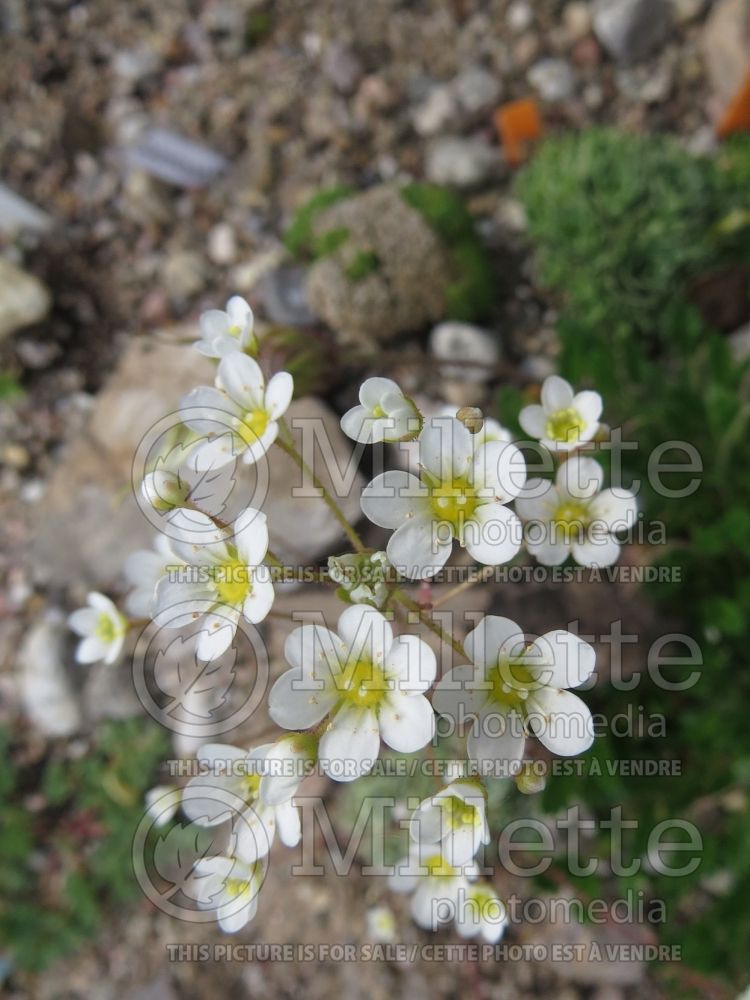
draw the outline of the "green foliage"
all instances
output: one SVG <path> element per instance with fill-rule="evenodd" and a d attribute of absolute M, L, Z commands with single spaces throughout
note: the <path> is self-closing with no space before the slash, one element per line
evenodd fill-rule
<path fill-rule="evenodd" d="M 24 391 L 17 378 L 11 372 L 0 372 L 0 401 L 5 402 L 10 402 L 24 397 Z"/>
<path fill-rule="evenodd" d="M 138 719 L 104 725 L 88 755 L 75 760 L 50 758 L 40 772 L 14 766 L 9 733 L 0 729 L 0 750 L 4 763 L 0 773 L 0 811 L 4 819 L 0 827 L 0 939 L 4 951 L 18 967 L 37 970 L 75 949 L 97 930 L 104 906 L 131 898 L 137 890 L 130 859 L 133 835 L 143 812 L 144 793 L 152 784 L 158 764 L 167 751 L 166 738 L 161 730 Z M 43 797 L 43 808 L 30 813 L 24 802 L 32 792 Z"/>
<path fill-rule="evenodd" d="M 472 217 L 461 198 L 449 189 L 425 183 L 413 183 L 403 188 L 401 194 L 405 201 L 421 214 L 442 239 L 451 256 L 454 277 L 445 290 L 446 302 L 446 318 L 468 322 L 476 322 L 486 318 L 496 299 L 496 279 L 486 252 L 477 234 Z"/>
<path fill-rule="evenodd" d="M 521 178 L 519 188 L 527 213 L 542 278 L 564 301 L 558 329 L 562 344 L 562 373 L 577 385 L 592 384 L 605 395 L 607 420 L 637 440 L 638 450 L 621 452 L 625 473 L 643 483 L 640 502 L 650 522 L 664 521 L 670 541 L 660 563 L 680 571 L 679 576 L 649 587 L 666 620 L 680 626 L 701 645 L 703 661 L 699 683 L 685 691 L 667 691 L 644 676 L 633 691 L 615 691 L 603 684 L 586 695 L 594 710 L 609 716 L 643 705 L 649 714 L 662 713 L 667 721 L 667 738 L 600 739 L 594 752 L 608 759 L 680 759 L 680 776 L 555 778 L 546 791 L 543 805 L 552 810 L 581 795 L 603 816 L 616 804 L 640 822 L 633 849 L 644 852 L 647 831 L 664 818 L 688 817 L 704 828 L 702 866 L 689 878 L 650 877 L 650 892 L 667 902 L 669 918 L 663 940 L 682 945 L 684 963 L 707 973 L 726 975 L 741 985 L 749 973 L 750 890 L 750 743 L 747 736 L 750 672 L 746 668 L 750 631 L 750 367 L 733 362 L 725 337 L 708 327 L 689 300 L 690 279 L 726 266 L 747 264 L 750 247 L 750 141 L 727 146 L 716 164 L 691 157 L 670 139 L 595 131 L 548 142 Z M 699 489 L 679 499 L 648 487 L 648 460 L 654 449 L 669 440 L 689 441 L 703 460 Z M 727 890 L 712 894 L 701 887 L 706 876 L 727 873 Z M 674 490 L 692 477 L 674 474 L 664 482 Z M 501 408 L 518 402 L 503 394 Z"/>
<path fill-rule="evenodd" d="M 348 231 L 342 227 L 328 231 L 319 236 L 314 234 L 314 223 L 317 216 L 330 207 L 354 194 L 354 189 L 347 185 L 338 185 L 319 191 L 298 209 L 284 237 L 285 244 L 290 252 L 296 256 L 316 259 L 331 253 L 348 239 Z"/>
<path fill-rule="evenodd" d="M 380 261 L 378 256 L 375 252 L 362 250 L 357 252 L 354 258 L 346 267 L 345 272 L 348 278 L 352 281 L 357 282 L 362 280 L 369 275 L 377 271 L 380 266 Z"/>

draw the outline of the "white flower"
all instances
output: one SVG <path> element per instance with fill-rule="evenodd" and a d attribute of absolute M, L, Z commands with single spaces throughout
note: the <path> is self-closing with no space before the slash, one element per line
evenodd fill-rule
<path fill-rule="evenodd" d="M 475 448 L 491 442 L 512 442 L 512 436 L 511 432 L 500 424 L 500 422 L 493 418 L 484 416 L 482 429 L 477 433 L 472 435 L 472 442 Z M 447 405 L 440 410 L 440 415 L 456 418 L 460 408 L 455 406 Z"/>
<path fill-rule="evenodd" d="M 487 883 L 477 883 L 469 885 L 459 897 L 455 921 L 457 933 L 464 938 L 480 937 L 492 945 L 500 940 L 507 925 L 507 913 L 506 908 L 495 891 Z"/>
<path fill-rule="evenodd" d="M 199 319 L 201 337 L 194 345 L 202 355 L 213 358 L 222 358 L 229 354 L 237 352 L 253 353 L 257 346 L 257 342 L 253 332 L 254 320 L 252 309 L 244 299 L 239 296 L 234 296 L 228 300 L 225 311 L 214 309 L 203 312 Z"/>
<path fill-rule="evenodd" d="M 369 909 L 366 913 L 367 930 L 370 937 L 376 941 L 389 943 L 395 941 L 396 929 L 396 922 L 392 911 L 386 906 L 378 906 Z"/>
<path fill-rule="evenodd" d="M 371 770 L 379 754 L 381 740 L 398 752 L 409 753 L 423 748 L 434 734 L 434 716 L 429 701 L 422 695 L 433 683 L 437 663 L 433 651 L 415 635 L 393 636 L 391 626 L 382 614 L 368 606 L 354 605 L 346 609 L 339 619 L 336 633 L 316 624 L 305 624 L 287 636 L 284 653 L 292 668 L 277 679 L 269 695 L 269 713 L 274 722 L 286 729 L 307 729 L 318 725 L 328 715 L 330 720 L 319 742 L 319 758 L 322 770 L 334 780 L 350 781 Z"/>
<path fill-rule="evenodd" d="M 155 829 L 166 825 L 174 816 L 179 808 L 182 795 L 181 789 L 166 785 L 159 785 L 147 791 L 145 796 L 146 814 L 151 818 Z"/>
<path fill-rule="evenodd" d="M 481 564 L 496 565 L 509 561 L 519 551 L 522 540 L 522 522 L 504 505 L 519 493 L 527 477 L 522 453 L 511 443 L 494 441 L 475 449 L 471 433 L 457 419 L 436 416 L 428 421 L 419 439 L 420 478 L 404 471 L 390 471 L 377 476 L 364 490 L 361 503 L 366 516 L 379 526 L 395 529 L 387 545 L 388 558 L 401 574 L 412 579 L 425 579 L 435 575 L 447 561 L 455 538 Z"/>
<path fill-rule="evenodd" d="M 179 407 L 184 421 L 191 430 L 209 439 L 196 447 L 195 466 L 200 471 L 219 468 L 241 455 L 245 463 L 252 464 L 258 462 L 278 436 L 278 419 L 287 411 L 293 392 L 293 378 L 288 372 L 277 372 L 266 385 L 261 368 L 256 361 L 244 354 L 235 352 L 222 358 L 219 364 L 215 387 L 199 386 L 184 397 Z"/>
<path fill-rule="evenodd" d="M 127 620 L 118 610 L 113 602 L 105 596 L 96 592 L 90 592 L 87 597 L 87 607 L 76 610 L 68 618 L 69 628 L 83 639 L 78 645 L 75 656 L 78 663 L 86 664 L 101 661 L 111 665 L 116 662 L 123 648 L 128 626 Z"/>
<path fill-rule="evenodd" d="M 523 494 L 516 500 L 516 509 L 526 524 L 525 534 L 528 551 L 543 565 L 552 566 L 562 564 L 570 554 L 580 565 L 606 567 L 614 564 L 620 555 L 620 543 L 614 534 L 631 527 L 637 516 L 637 503 L 634 494 L 624 490 L 601 489 L 604 476 L 601 466 L 592 459 L 575 455 L 559 466 L 555 482 L 536 479 L 528 481 Z"/>
<path fill-rule="evenodd" d="M 317 738 L 310 734 L 297 732 L 285 736 L 270 745 L 264 758 L 258 767 L 261 777 L 259 792 L 261 800 L 271 806 L 277 806 L 290 800 L 296 793 L 301 780 L 310 774 L 317 759 Z"/>
<path fill-rule="evenodd" d="M 580 686 L 591 676 L 595 665 L 595 651 L 591 645 L 566 630 L 552 630 L 529 644 L 515 622 L 501 616 L 486 616 L 467 637 L 463 645 L 471 664 L 461 665 L 448 672 L 435 687 L 433 706 L 437 712 L 462 723 L 473 715 L 467 746 L 469 757 L 478 763 L 481 772 L 509 776 L 522 757 L 526 732 L 532 732 L 553 754 L 572 756 L 585 752 L 593 742 L 591 713 L 583 701 L 566 689 Z"/>
<path fill-rule="evenodd" d="M 129 554 L 125 562 L 123 570 L 125 578 L 134 588 L 125 599 L 126 610 L 136 618 L 150 618 L 154 614 L 156 603 L 156 589 L 160 580 L 173 570 L 184 564 L 172 551 L 169 538 L 163 535 L 156 535 L 153 550 L 137 550 Z"/>
<path fill-rule="evenodd" d="M 523 408 L 519 415 L 519 422 L 524 431 L 532 437 L 538 439 L 550 451 L 570 451 L 589 441 L 596 435 L 602 410 L 602 398 L 597 392 L 585 391 L 575 394 L 570 384 L 560 377 L 553 375 L 544 380 L 541 392 L 541 405 L 531 405 Z"/>
<path fill-rule="evenodd" d="M 368 444 L 386 441 L 395 442 L 414 435 L 419 431 L 421 424 L 420 414 L 412 400 L 404 395 L 397 383 L 387 378 L 378 377 L 367 379 L 361 386 L 359 392 L 360 405 L 351 408 L 341 419 L 341 427 L 345 434 L 355 441 Z"/>
<path fill-rule="evenodd" d="M 263 879 L 263 873 L 260 864 L 247 865 L 235 857 L 215 856 L 199 860 L 193 868 L 191 875 L 196 901 L 201 909 L 215 911 L 218 924 L 225 933 L 235 933 L 242 929 L 257 913 L 257 902 Z"/>
<path fill-rule="evenodd" d="M 179 509 L 170 514 L 171 547 L 181 564 L 173 574 L 161 579 L 156 590 L 156 618 L 166 628 L 183 628 L 205 615 L 204 628 L 198 639 L 196 651 L 199 658 L 208 661 L 220 656 L 231 646 L 240 617 L 255 625 L 265 619 L 273 604 L 274 592 L 268 567 L 262 565 L 268 548 L 268 533 L 266 515 L 252 508 L 248 508 L 238 516 L 231 530 L 219 529 L 208 516 L 198 511 Z"/>
<path fill-rule="evenodd" d="M 412 815 L 410 826 L 410 835 L 412 840 L 423 845 L 431 845 L 452 865 L 458 867 L 472 859 L 483 844 L 489 843 L 490 833 L 486 815 L 486 800 L 484 790 L 478 782 L 469 780 L 459 780 L 449 785 L 421 803 Z"/>
<path fill-rule="evenodd" d="M 292 788 L 289 798 L 272 805 L 261 796 L 261 785 L 266 758 L 273 745 L 266 744 L 247 751 L 230 745 L 210 744 L 201 748 L 196 757 L 208 771 L 191 779 L 182 792 L 182 810 L 190 820 L 200 826 L 211 827 L 233 819 L 234 854 L 248 865 L 268 854 L 278 828 L 280 838 L 286 846 L 296 846 L 301 835 L 299 814 L 291 799 L 297 787 Z"/>
<path fill-rule="evenodd" d="M 470 888 L 469 875 L 475 875 L 475 866 L 453 866 L 437 850 L 429 851 L 428 847 L 412 847 L 408 858 L 400 859 L 388 880 L 389 888 L 398 893 L 411 893 L 410 910 L 412 918 L 419 927 L 428 930 L 435 930 L 456 918 L 460 898 Z"/>

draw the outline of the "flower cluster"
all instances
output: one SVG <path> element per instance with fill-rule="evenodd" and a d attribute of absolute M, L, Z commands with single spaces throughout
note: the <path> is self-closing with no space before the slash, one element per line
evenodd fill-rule
<path fill-rule="evenodd" d="M 620 553 L 619 533 L 636 519 L 635 497 L 603 486 L 602 466 L 581 451 L 595 446 L 603 404 L 597 393 L 575 392 L 557 376 L 544 381 L 540 404 L 523 408 L 518 421 L 557 466 L 554 479 L 528 478 L 524 452 L 508 430 L 473 408 L 449 409 L 427 418 L 390 378 L 369 378 L 360 386 L 359 403 L 340 418 L 343 431 L 355 441 L 386 449 L 410 440 L 418 456 L 415 470 L 394 469 L 377 474 L 361 494 L 361 511 L 372 524 L 391 532 L 384 551 L 370 550 L 298 451 L 283 419 L 295 389 L 290 373 L 262 369 L 251 308 L 237 296 L 222 309 L 203 313 L 196 349 L 217 363 L 215 384 L 190 391 L 180 405 L 183 435 L 178 450 L 145 472 L 140 496 L 163 520 L 152 550 L 132 552 L 123 570 L 130 587 L 125 603 L 128 620 L 106 596 L 94 593 L 69 621 L 80 638 L 78 662 L 118 662 L 131 625 L 152 620 L 162 629 L 193 629 L 197 661 L 210 664 L 229 651 L 238 628 L 264 623 L 275 603 L 274 570 L 284 566 L 270 549 L 267 513 L 253 505 L 222 521 L 226 495 L 212 494 L 206 482 L 227 483 L 220 471 L 241 459 L 246 465 L 268 464 L 274 444 L 283 449 L 322 495 L 355 549 L 330 558 L 327 572 L 316 568 L 315 578 L 334 587 L 344 606 L 335 626 L 306 621 L 289 631 L 282 652 L 287 665 L 267 692 L 267 709 L 278 738 L 247 749 L 221 743 L 205 744 L 196 755 L 202 769 L 181 788 L 158 786 L 146 799 L 155 826 L 168 824 L 178 808 L 192 825 L 222 836 L 194 865 L 197 906 L 213 913 L 223 930 L 235 933 L 253 916 L 273 842 L 294 847 L 302 833 L 295 795 L 312 769 L 337 782 L 352 782 L 372 771 L 384 745 L 400 754 L 418 753 L 434 743 L 440 717 L 453 725 L 462 771 L 419 804 L 408 821 L 410 850 L 389 880 L 393 890 L 411 893 L 411 917 L 429 930 L 453 921 L 459 935 L 497 942 L 506 927 L 505 909 L 494 887 L 478 877 L 477 857 L 490 841 L 489 781 L 510 780 L 528 794 L 544 785 L 531 773 L 527 750 L 533 736 L 547 753 L 571 757 L 588 751 L 593 739 L 591 713 L 573 690 L 589 682 L 596 666 L 594 647 L 569 631 L 554 629 L 533 639 L 510 619 L 492 614 L 480 619 L 462 641 L 443 629 L 429 609 L 429 586 L 459 546 L 474 563 L 493 568 L 517 557 L 524 549 L 545 565 L 558 565 L 570 556 L 585 566 L 610 565 Z M 460 657 L 445 670 L 421 628 L 436 635 Z M 390 912 L 380 907 L 377 934 L 392 937 Z M 404 581 L 421 581 L 420 600 L 403 591 Z"/>

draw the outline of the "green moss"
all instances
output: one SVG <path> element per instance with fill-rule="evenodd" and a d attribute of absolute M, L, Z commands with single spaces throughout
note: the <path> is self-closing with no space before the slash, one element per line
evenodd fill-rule
<path fill-rule="evenodd" d="M 338 185 L 318 192 L 298 209 L 284 237 L 285 244 L 291 253 L 298 257 L 315 259 L 333 252 L 348 238 L 348 232 L 341 227 L 316 236 L 313 223 L 318 215 L 335 204 L 350 197 L 355 193 L 353 188 L 347 185 Z"/>
<path fill-rule="evenodd" d="M 446 318 L 475 323 L 486 318 L 496 300 L 496 279 L 487 254 L 476 232 L 473 219 L 463 201 L 455 192 L 435 185 L 415 183 L 403 187 L 401 194 L 405 201 L 423 216 L 425 220 L 441 238 L 450 254 L 454 278 L 445 289 L 446 305 Z"/>
<path fill-rule="evenodd" d="M 345 274 L 351 281 L 356 282 L 363 280 L 364 278 L 378 270 L 380 266 L 380 260 L 376 252 L 360 250 L 355 256 L 345 269 Z"/>
<path fill-rule="evenodd" d="M 24 391 L 17 378 L 11 372 L 0 372 L 0 399 L 4 402 L 10 402 L 24 397 Z"/>

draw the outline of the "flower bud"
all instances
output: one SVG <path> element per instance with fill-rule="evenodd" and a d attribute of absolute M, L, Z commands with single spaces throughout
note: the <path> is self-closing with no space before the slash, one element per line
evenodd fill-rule
<path fill-rule="evenodd" d="M 546 780 L 547 766 L 545 762 L 537 760 L 524 762 L 519 773 L 514 779 L 519 792 L 528 795 L 536 794 L 542 792 L 546 786 Z"/>
<path fill-rule="evenodd" d="M 459 409 L 456 415 L 457 419 L 473 434 L 477 434 L 482 430 L 484 423 L 484 417 L 482 412 L 478 407 L 466 406 Z"/>

